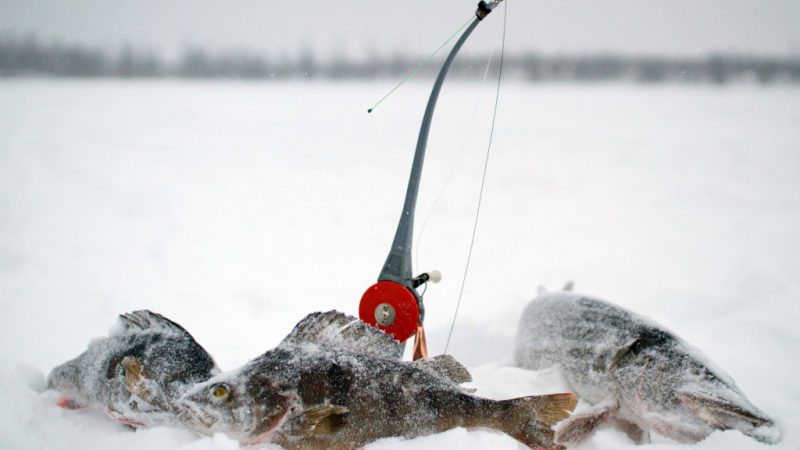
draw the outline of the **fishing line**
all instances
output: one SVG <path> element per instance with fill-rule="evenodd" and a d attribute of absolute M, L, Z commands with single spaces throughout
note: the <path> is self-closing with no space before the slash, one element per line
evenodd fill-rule
<path fill-rule="evenodd" d="M 498 75 L 493 113 L 485 159 L 478 201 L 475 215 L 472 235 L 456 308 L 454 314 L 443 353 L 446 354 L 451 339 L 462 298 L 474 246 L 475 239 L 485 184 L 486 176 L 496 120 L 502 74 L 506 36 L 507 18 L 508 6 L 509 0 L 506 0 L 504 10 L 502 40 Z"/>
<path fill-rule="evenodd" d="M 415 253 L 414 260 L 420 262 L 419 255 L 420 243 L 429 220 L 436 209 L 457 168 L 463 157 L 466 145 L 474 129 L 474 125 L 484 92 L 483 88 L 485 84 L 493 58 L 494 54 L 490 53 L 479 89 L 479 94 L 472 112 L 471 118 L 467 130 L 459 148 L 459 152 L 456 160 L 438 193 L 421 226 L 414 248 Z"/>
<path fill-rule="evenodd" d="M 427 292 L 428 284 L 429 283 L 424 283 L 423 286 L 423 291 L 419 294 L 420 296 L 420 298 L 424 298 L 425 293 Z"/>
<path fill-rule="evenodd" d="M 427 65 L 434 56 L 460 33 L 466 27 L 474 20 L 474 16 L 471 16 L 469 20 L 466 22 L 458 29 L 431 54 L 421 62 L 417 63 L 417 67 L 410 72 L 396 85 L 378 101 L 366 111 L 370 113 L 387 98 L 397 90 L 398 88 L 415 75 L 426 65 Z"/>

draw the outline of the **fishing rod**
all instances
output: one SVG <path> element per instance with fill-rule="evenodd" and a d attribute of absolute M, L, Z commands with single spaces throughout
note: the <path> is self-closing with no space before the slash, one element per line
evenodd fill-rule
<path fill-rule="evenodd" d="M 475 17 L 456 42 L 444 62 L 434 83 L 425 111 L 419 133 L 404 203 L 402 211 L 391 248 L 376 283 L 369 287 L 363 295 L 359 307 L 359 316 L 361 320 L 381 329 L 403 343 L 413 335 L 415 336 L 413 355 L 414 360 L 428 356 L 424 330 L 424 311 L 423 296 L 416 289 L 430 282 L 438 282 L 442 275 L 436 270 L 413 277 L 412 257 L 411 253 L 415 210 L 431 122 L 440 91 L 451 64 L 459 50 L 478 24 L 500 4 L 502 0 L 480 0 L 475 13 Z"/>

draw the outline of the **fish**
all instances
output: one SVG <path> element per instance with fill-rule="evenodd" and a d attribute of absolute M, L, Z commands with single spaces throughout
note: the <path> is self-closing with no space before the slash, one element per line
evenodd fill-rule
<path fill-rule="evenodd" d="M 58 405 L 71 409 L 91 407 L 103 410 L 111 418 L 132 428 L 159 426 L 183 426 L 176 416 L 174 403 L 184 392 L 197 383 L 205 381 L 221 372 L 211 356 L 183 327 L 161 315 L 147 310 L 140 310 L 120 315 L 108 336 L 92 340 L 85 351 L 75 358 L 52 369 L 47 381 L 47 387 L 63 394 Z"/>
<path fill-rule="evenodd" d="M 729 375 L 715 365 L 699 350 L 663 327 L 641 316 L 605 301 L 570 292 L 542 292 L 525 307 L 520 319 L 514 346 L 515 363 L 523 368 L 537 370 L 555 367 L 560 369 L 578 397 L 593 405 L 587 410 L 578 412 L 556 426 L 555 442 L 564 445 L 577 445 L 603 423 L 614 424 L 637 443 L 648 443 L 651 430 L 680 443 L 694 443 L 704 439 L 716 430 L 737 430 L 760 442 L 774 445 L 780 441 L 781 432 L 773 420 L 749 401 Z"/>
<path fill-rule="evenodd" d="M 442 355 L 413 362 L 402 361 L 401 345 L 390 336 L 356 318 L 337 311 L 311 313 L 304 318 L 279 345 L 236 369 L 200 384 L 185 393 L 178 403 L 182 410 L 179 415 L 187 427 L 203 435 L 223 433 L 245 445 L 267 442 L 289 449 L 355 449 L 382 438 L 393 437 L 411 438 L 445 431 L 457 427 L 489 429 L 504 432 L 529 447 L 537 449 L 554 449 L 552 425 L 568 416 L 577 402 L 572 393 L 524 397 L 499 401 L 477 397 L 460 385 L 472 380 L 468 371 L 452 356 Z"/>

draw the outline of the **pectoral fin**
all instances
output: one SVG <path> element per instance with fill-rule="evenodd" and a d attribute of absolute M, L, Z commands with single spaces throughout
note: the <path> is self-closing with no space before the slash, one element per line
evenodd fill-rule
<path fill-rule="evenodd" d="M 585 439 L 599 426 L 607 421 L 618 408 L 618 404 L 612 399 L 608 399 L 586 410 L 573 414 L 568 418 L 558 424 L 555 428 L 555 442 L 560 445 L 569 446 L 577 445 Z"/>
<path fill-rule="evenodd" d="M 638 445 L 646 444 L 650 443 L 650 432 L 633 423 L 616 417 L 612 419 L 615 428 L 626 434 L 632 441 Z"/>
<path fill-rule="evenodd" d="M 140 361 L 136 357 L 130 356 L 126 356 L 120 363 L 124 369 L 124 380 L 126 389 L 132 394 L 137 395 L 141 397 L 137 391 L 140 391 L 144 388 L 143 383 L 144 372 L 145 370 Z"/>
<path fill-rule="evenodd" d="M 167 410 L 171 409 L 170 404 L 151 388 L 152 382 L 149 378 L 149 373 L 146 367 L 144 367 L 138 358 L 131 356 L 126 356 L 120 363 L 124 369 L 124 381 L 125 387 L 132 396 L 135 396 L 151 405 Z"/>
<path fill-rule="evenodd" d="M 333 433 L 341 429 L 346 423 L 346 418 L 349 412 L 349 408 L 335 405 L 322 405 L 308 409 L 303 412 L 300 424 L 301 431 L 305 434 L 313 435 L 320 434 Z"/>
<path fill-rule="evenodd" d="M 636 345 L 640 342 L 640 338 L 637 337 L 630 340 L 625 343 L 616 351 L 612 357 L 607 370 L 610 377 L 614 380 L 614 370 L 621 366 L 626 357 L 630 355 Z"/>

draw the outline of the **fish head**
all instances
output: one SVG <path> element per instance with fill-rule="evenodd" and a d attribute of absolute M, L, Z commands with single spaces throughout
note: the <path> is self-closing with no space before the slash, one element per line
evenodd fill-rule
<path fill-rule="evenodd" d="M 86 392 L 82 389 L 81 382 L 82 374 L 80 370 L 80 366 L 73 360 L 53 368 L 47 378 L 47 389 L 52 389 L 60 392 L 62 395 L 58 402 L 59 406 L 71 409 L 76 409 L 85 406 L 89 403 L 89 397 Z"/>
<path fill-rule="evenodd" d="M 613 383 L 613 390 L 622 410 L 628 415 L 635 418 L 643 428 L 648 428 L 679 442 L 688 443 L 698 442 L 716 430 L 736 429 L 761 442 L 774 443 L 780 440 L 780 432 L 769 417 L 750 403 L 729 375 L 715 365 L 697 350 L 677 341 L 669 345 L 645 345 L 640 341 L 635 341 L 618 352 L 609 374 Z"/>
<path fill-rule="evenodd" d="M 73 360 L 53 368 L 48 376 L 47 383 L 48 388 L 58 390 L 64 392 L 74 391 L 78 389 L 80 385 L 80 380 L 81 374 L 78 366 Z"/>
<path fill-rule="evenodd" d="M 713 427 L 692 413 L 678 397 L 678 393 L 686 378 L 686 374 L 692 372 L 691 365 L 684 366 L 680 358 L 670 357 L 669 352 L 660 351 L 654 347 L 625 355 L 617 361 L 617 365 L 611 375 L 612 389 L 620 407 L 620 415 L 644 429 L 652 430 L 678 442 L 687 443 L 698 442 L 714 431 Z"/>
<path fill-rule="evenodd" d="M 758 441 L 770 444 L 777 444 L 781 439 L 781 432 L 780 428 L 771 417 L 751 403 L 745 395 L 728 375 L 715 367 L 699 359 L 695 366 L 691 368 L 685 384 L 677 390 L 676 397 L 682 408 L 696 419 L 713 428 L 722 430 L 735 429 Z"/>
<path fill-rule="evenodd" d="M 654 409 L 641 417 L 648 427 L 676 441 L 684 443 L 695 443 L 705 438 L 714 431 L 735 429 L 758 441 L 770 444 L 777 444 L 781 438 L 781 432 L 772 419 L 756 407 L 734 386 L 728 386 L 710 374 L 706 379 L 690 381 L 676 390 L 671 401 L 659 410 Z"/>
<path fill-rule="evenodd" d="M 287 395 L 266 375 L 259 373 L 228 376 L 223 375 L 198 385 L 187 391 L 177 403 L 179 420 L 199 434 L 210 435 L 221 432 L 246 444 L 253 444 L 265 440 L 283 421 L 289 409 L 291 396 Z"/>

